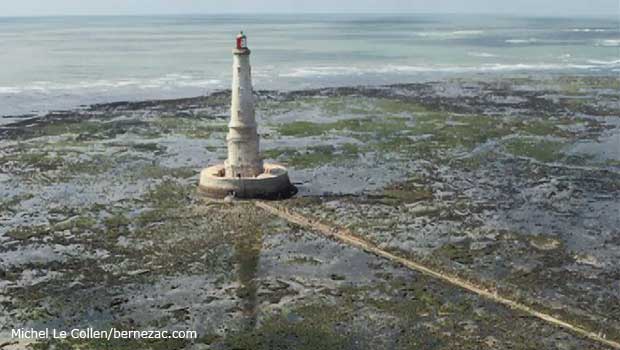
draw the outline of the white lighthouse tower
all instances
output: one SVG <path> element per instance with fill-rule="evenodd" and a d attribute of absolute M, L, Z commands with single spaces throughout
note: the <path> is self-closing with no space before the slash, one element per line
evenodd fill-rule
<path fill-rule="evenodd" d="M 221 197 L 232 195 L 239 198 L 284 198 L 296 194 L 296 189 L 290 182 L 286 168 L 278 164 L 263 163 L 259 150 L 259 140 L 255 115 L 254 98 L 251 78 L 250 53 L 245 35 L 241 32 L 236 39 L 236 46 L 233 50 L 233 75 L 231 97 L 231 115 L 227 140 L 228 155 L 225 162 L 202 170 L 200 178 L 199 189 L 208 196 Z"/>
<path fill-rule="evenodd" d="M 225 163 L 226 173 L 234 177 L 256 177 L 264 171 L 262 161 L 259 157 L 259 140 L 257 132 L 257 125 L 255 119 L 255 113 L 253 91 L 251 77 L 250 55 L 251 51 L 248 49 L 246 36 L 242 32 L 237 36 L 236 47 L 233 51 L 233 73 L 231 107 L 231 119 L 229 125 L 229 132 L 227 137 L 228 157 Z"/>

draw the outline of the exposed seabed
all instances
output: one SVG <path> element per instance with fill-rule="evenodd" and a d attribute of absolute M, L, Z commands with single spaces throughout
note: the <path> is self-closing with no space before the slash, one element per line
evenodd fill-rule
<path fill-rule="evenodd" d="M 223 349 L 498 348 L 602 348 L 606 346 L 366 252 L 322 236 L 259 209 L 250 201 L 207 201 L 196 192 L 200 170 L 225 158 L 229 92 L 220 92 L 208 96 L 176 100 L 112 103 L 74 111 L 53 112 L 41 118 L 25 118 L 0 129 L 0 344 L 10 337 L 10 328 L 31 327 L 197 330 L 198 340 L 114 341 L 59 340 L 32 344 L 32 348 L 158 348 Z M 616 341 L 620 340 L 620 222 L 619 85 L 617 77 L 579 77 L 458 80 L 377 87 L 334 88 L 291 92 L 257 92 L 261 141 L 265 159 L 286 164 L 299 191 L 297 197 L 276 203 L 303 216 L 349 230 L 388 253 L 419 261 L 496 290 L 503 295 Z"/>

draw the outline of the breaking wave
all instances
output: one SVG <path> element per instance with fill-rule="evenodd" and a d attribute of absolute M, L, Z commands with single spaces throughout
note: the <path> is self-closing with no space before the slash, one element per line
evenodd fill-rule
<path fill-rule="evenodd" d="M 207 88 L 220 85 L 222 82 L 216 79 L 196 79 L 192 76 L 177 74 L 169 74 L 160 78 L 144 79 L 99 80 L 67 83 L 61 83 L 49 81 L 35 81 L 22 86 L 0 86 L 0 94 L 17 94 L 25 92 L 37 93 L 44 93 L 58 91 L 73 91 L 88 90 L 107 91 L 117 89 L 129 88 L 138 89 L 183 88 Z"/>
<path fill-rule="evenodd" d="M 609 29 L 597 28 L 574 28 L 570 29 L 567 29 L 563 31 L 572 32 L 586 32 L 584 33 L 593 32 L 598 32 L 596 33 L 604 32 L 608 32 L 613 31 Z"/>
<path fill-rule="evenodd" d="M 605 39 L 607 40 L 602 40 L 597 43 L 598 46 L 617 47 L 620 46 L 620 39 Z"/>
<path fill-rule="evenodd" d="M 511 44 L 530 44 L 539 42 L 539 39 L 535 38 L 530 38 L 528 39 L 511 39 L 505 40 L 506 43 Z"/>
<path fill-rule="evenodd" d="M 604 66 L 620 66 L 620 59 L 616 60 L 609 61 L 599 60 L 588 60 L 588 63 Z"/>
<path fill-rule="evenodd" d="M 480 30 L 460 30 L 456 31 L 438 31 L 416 32 L 412 34 L 419 37 L 438 38 L 452 38 L 468 36 L 475 36 L 484 34 L 484 31 Z"/>
<path fill-rule="evenodd" d="M 471 73 L 525 71 L 552 71 L 575 70 L 589 70 L 606 69 L 620 67 L 620 60 L 614 61 L 603 61 L 591 60 L 586 64 L 552 63 L 528 64 L 486 64 L 474 66 L 434 66 L 412 65 L 389 65 L 375 68 L 371 67 L 331 66 L 318 66 L 297 68 L 285 73 L 281 73 L 279 77 L 292 78 L 322 77 L 333 76 L 350 76 L 370 74 L 395 74 L 418 73 Z"/>
<path fill-rule="evenodd" d="M 472 57 L 489 58 L 499 57 L 497 55 L 489 53 L 483 52 L 468 52 L 468 55 Z"/>

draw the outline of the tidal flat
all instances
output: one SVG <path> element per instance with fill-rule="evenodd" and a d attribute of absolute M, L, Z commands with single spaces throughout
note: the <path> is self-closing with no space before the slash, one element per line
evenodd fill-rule
<path fill-rule="evenodd" d="M 222 202 L 205 199 L 196 192 L 199 170 L 224 159 L 230 92 L 224 90 L 207 96 L 173 100 L 109 103 L 50 113 L 41 117 L 10 117 L 17 121 L 0 127 L 0 349 L 70 349 L 601 349 L 605 346 L 358 249 L 339 243 L 264 212 L 249 201 Z M 416 260 L 496 290 L 513 299 L 615 341 L 620 341 L 620 81 L 617 77 L 591 76 L 537 77 L 524 76 L 502 79 L 486 78 L 368 87 L 345 87 L 286 92 L 261 90 L 255 94 L 263 158 L 286 164 L 300 193 L 276 205 L 351 231 L 387 251 Z M 25 344 L 10 339 L 10 329 L 23 327 L 197 330 L 198 339 L 146 341 L 50 341 Z"/>

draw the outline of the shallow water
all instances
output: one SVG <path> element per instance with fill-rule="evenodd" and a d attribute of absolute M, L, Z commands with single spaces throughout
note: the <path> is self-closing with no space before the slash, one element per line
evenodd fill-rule
<path fill-rule="evenodd" d="M 511 73 L 572 73 L 609 74 L 619 70 L 618 49 L 620 34 L 616 18 L 533 18 L 450 15 L 323 15 L 227 15 L 136 17 L 84 17 L 0 18 L 0 67 L 8 67 L 0 70 L 0 115 L 39 113 L 52 109 L 64 109 L 90 103 L 199 95 L 215 89 L 227 88 L 230 83 L 231 48 L 235 34 L 242 29 L 247 31 L 251 48 L 255 86 L 260 89 L 297 89 L 334 85 L 382 84 L 434 79 L 446 76 Z"/>
<path fill-rule="evenodd" d="M 620 118 L 608 118 L 603 122 L 611 129 L 596 140 L 585 141 L 577 143 L 571 148 L 570 152 L 580 155 L 584 155 L 590 157 L 599 161 L 620 162 Z"/>

